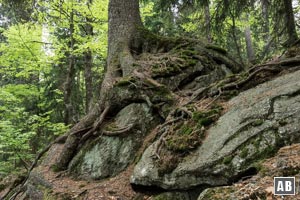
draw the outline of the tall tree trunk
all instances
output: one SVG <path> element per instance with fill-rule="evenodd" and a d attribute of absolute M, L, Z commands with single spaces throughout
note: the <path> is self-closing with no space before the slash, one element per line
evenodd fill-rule
<path fill-rule="evenodd" d="M 247 53 L 248 61 L 251 63 L 255 61 L 255 55 L 252 42 L 251 34 L 251 30 L 249 25 L 248 24 L 245 28 L 245 35 L 246 45 Z"/>
<path fill-rule="evenodd" d="M 66 124 L 70 124 L 73 122 L 72 117 L 74 111 L 74 107 L 73 103 L 71 99 L 72 95 L 72 86 L 74 85 L 75 69 L 75 58 L 73 54 L 74 46 L 74 35 L 73 37 L 74 31 L 74 21 L 73 16 L 74 18 L 74 13 L 75 12 L 71 11 L 70 16 L 70 22 L 69 20 L 70 25 L 69 29 L 70 33 L 70 50 L 68 59 L 69 61 L 66 77 L 66 80 L 64 84 L 64 102 L 65 108 L 64 119 L 64 123 Z"/>
<path fill-rule="evenodd" d="M 103 116 L 107 111 L 110 103 L 106 97 L 109 90 L 118 77 L 127 76 L 133 72 L 133 64 L 134 60 L 132 55 L 130 49 L 138 47 L 140 42 L 139 27 L 142 28 L 142 24 L 139 11 L 139 0 L 110 0 L 109 5 L 109 9 L 108 54 L 106 72 L 102 84 L 99 103 L 78 123 L 72 127 L 68 134 L 69 134 L 62 151 L 56 163 L 56 167 L 59 171 L 67 168 L 68 164 L 75 154 L 81 138 L 76 135 L 82 132 L 83 129 L 94 130 L 89 127 L 94 127 L 103 120 Z M 96 119 L 100 116 L 100 119 Z"/>
<path fill-rule="evenodd" d="M 93 98 L 93 87 L 92 68 L 93 66 L 92 53 L 90 49 L 86 49 L 88 50 L 84 53 L 85 69 L 84 67 L 85 86 L 85 109 L 86 113 L 88 113 L 91 105 L 91 102 Z M 85 28 L 86 36 L 89 37 L 93 35 L 93 27 L 91 24 L 91 20 L 88 16 L 86 19 L 86 23 Z M 92 0 L 88 0 L 87 3 L 88 8 L 92 2 Z"/>
<path fill-rule="evenodd" d="M 272 41 L 270 37 L 270 31 L 269 14 L 269 7 L 270 3 L 269 0 L 262 0 L 261 3 L 262 12 L 263 24 L 263 35 L 264 43 L 263 52 L 261 54 L 260 59 L 262 59 L 269 53 Z"/>
<path fill-rule="evenodd" d="M 210 13 L 209 0 L 205 0 L 204 3 L 205 4 L 204 7 L 205 23 L 206 31 L 206 35 L 208 42 L 212 42 L 211 29 L 211 18 Z"/>
<path fill-rule="evenodd" d="M 288 38 L 287 43 L 286 41 L 286 46 L 291 46 L 294 42 L 298 40 L 298 36 L 296 30 L 295 24 L 294 15 L 292 4 L 292 0 L 285 0 L 283 1 L 284 3 L 285 17 L 286 23 L 286 27 Z"/>
<path fill-rule="evenodd" d="M 232 32 L 232 36 L 234 41 L 235 47 L 236 45 L 237 56 L 239 57 L 240 63 L 242 63 L 244 66 L 242 55 L 241 57 L 241 52 L 240 47 L 238 43 L 238 38 L 236 34 L 236 26 L 235 17 L 233 13 L 231 11 L 230 14 L 232 20 L 232 24 L 231 28 Z"/>
<path fill-rule="evenodd" d="M 270 37 L 269 18 L 269 0 L 262 0 L 261 3 L 262 9 L 263 25 L 263 36 L 265 44 L 267 44 L 270 38 L 268 37 Z"/>
<path fill-rule="evenodd" d="M 93 63 L 92 58 L 92 54 L 91 50 L 88 49 L 85 53 L 84 51 L 85 66 L 84 70 L 85 84 L 85 112 L 88 113 L 90 109 L 91 104 L 93 97 L 93 90 L 92 67 Z"/>
<path fill-rule="evenodd" d="M 118 77 L 127 76 L 131 74 L 133 70 L 133 58 L 130 51 L 131 46 L 135 46 L 136 38 L 138 35 L 138 27 L 142 27 L 142 23 L 139 10 L 139 0 L 110 0 L 109 5 L 109 15 L 108 46 L 107 69 L 102 85 L 101 92 L 101 96 L 105 95 L 107 91 Z"/>
<path fill-rule="evenodd" d="M 245 34 L 246 47 L 247 53 L 247 57 L 249 62 L 251 63 L 255 62 L 255 54 L 252 41 L 251 30 L 249 22 L 249 16 L 246 16 L 244 20 L 246 25 L 245 28 L 244 32 Z"/>

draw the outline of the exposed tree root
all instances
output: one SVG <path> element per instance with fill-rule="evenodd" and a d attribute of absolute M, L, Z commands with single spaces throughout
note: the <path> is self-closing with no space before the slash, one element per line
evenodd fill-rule
<path fill-rule="evenodd" d="M 168 116 L 169 120 L 164 123 L 161 125 L 159 125 L 157 129 L 158 131 L 157 135 L 160 135 L 159 140 L 158 138 L 157 143 L 155 149 L 155 154 L 156 158 L 161 159 L 159 155 L 163 147 L 165 142 L 165 138 L 167 137 L 170 132 L 170 129 L 169 129 L 172 125 L 172 124 L 176 123 L 184 118 L 182 116 L 175 118 L 169 119 L 172 117 L 170 117 L 171 115 Z"/>
<path fill-rule="evenodd" d="M 106 116 L 107 115 L 110 108 L 110 106 L 107 106 L 103 111 L 100 116 L 98 120 L 94 123 L 93 127 L 82 136 L 79 142 L 79 144 L 83 144 L 97 129 L 99 129 L 99 128 L 102 124 Z"/>
<path fill-rule="evenodd" d="M 257 66 L 248 70 L 248 75 L 245 77 L 239 75 L 235 75 L 219 82 L 197 90 L 193 93 L 191 98 L 189 102 L 185 104 L 190 104 L 195 102 L 202 98 L 206 98 L 210 96 L 214 96 L 219 95 L 223 92 L 235 89 L 242 91 L 243 90 L 243 86 L 253 80 L 257 77 L 259 73 L 270 72 L 274 74 L 278 74 L 285 69 L 281 65 L 282 63 L 286 63 L 286 61 L 282 61 L 284 62 L 280 62 L 267 64 Z M 287 63 L 294 63 L 295 59 L 292 59 L 292 60 Z M 260 83 L 253 82 L 252 85 L 258 84 Z M 300 63 L 300 58 L 299 61 Z"/>
<path fill-rule="evenodd" d="M 111 136 L 115 136 L 124 134 L 130 131 L 134 126 L 134 124 L 129 124 L 128 126 L 120 128 L 121 129 L 111 131 L 105 130 L 103 130 L 101 131 L 102 135 Z"/>

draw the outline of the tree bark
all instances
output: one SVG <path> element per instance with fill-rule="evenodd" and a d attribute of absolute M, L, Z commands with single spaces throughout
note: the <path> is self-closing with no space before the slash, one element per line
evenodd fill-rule
<path fill-rule="evenodd" d="M 108 54 L 106 71 L 104 79 L 102 83 L 99 102 L 94 107 L 79 123 L 72 127 L 68 134 L 68 136 L 63 149 L 56 163 L 56 167 L 58 170 L 62 170 L 66 169 L 69 163 L 75 154 L 78 146 L 81 140 L 83 130 L 87 130 L 89 131 L 84 135 L 89 134 L 97 129 L 99 125 L 103 122 L 105 115 L 110 110 L 110 102 L 107 98 L 110 87 L 111 88 L 118 77 L 127 76 L 133 73 L 133 65 L 134 59 L 131 53 L 131 49 L 137 48 L 140 44 L 141 37 L 139 33 L 139 28 L 142 28 L 142 23 L 139 10 L 139 0 L 110 0 L 109 5 L 109 11 L 108 50 Z"/>
<path fill-rule="evenodd" d="M 286 32 L 287 30 L 288 39 L 286 43 L 285 42 L 286 46 L 290 46 L 295 42 L 298 40 L 298 36 L 296 30 L 295 22 L 294 18 L 294 14 L 292 4 L 292 0 L 284 0 L 285 19 L 286 21 Z"/>
<path fill-rule="evenodd" d="M 255 55 L 252 42 L 251 33 L 250 27 L 248 24 L 245 28 L 245 35 L 246 45 L 247 53 L 248 61 L 251 63 L 255 61 Z"/>
<path fill-rule="evenodd" d="M 93 63 L 92 62 L 92 54 L 91 50 L 88 49 L 84 54 L 85 64 L 84 74 L 85 80 L 85 112 L 88 113 L 90 109 L 91 104 L 93 97 L 93 88 L 92 67 Z"/>
<path fill-rule="evenodd" d="M 92 51 L 89 49 L 86 50 L 88 51 L 84 52 L 85 68 L 84 67 L 85 86 L 85 109 L 86 113 L 88 113 L 90 109 L 91 104 L 93 97 L 93 85 L 92 70 L 93 64 L 92 55 Z M 86 19 L 86 23 L 85 28 L 86 36 L 88 37 L 93 35 L 93 27 L 91 24 L 91 20 L 88 16 Z M 92 2 L 92 0 L 88 0 L 87 3 L 88 8 Z"/>
<path fill-rule="evenodd" d="M 107 91 L 113 84 L 117 77 L 127 76 L 131 74 L 133 70 L 133 58 L 130 51 L 131 47 L 138 45 L 138 28 L 142 27 L 142 23 L 139 10 L 139 0 L 110 0 L 109 5 L 109 25 L 108 36 L 108 48 L 107 69 L 102 85 L 101 92 L 100 96 L 104 96 Z"/>
<path fill-rule="evenodd" d="M 246 16 L 245 19 L 244 18 L 246 24 L 244 32 L 245 34 L 246 47 L 247 53 L 247 57 L 249 62 L 251 63 L 255 62 L 255 54 L 253 46 L 251 32 L 251 28 L 249 22 L 249 16 Z"/>
<path fill-rule="evenodd" d="M 74 107 L 71 99 L 72 95 L 72 86 L 74 85 L 75 69 L 75 58 L 73 54 L 74 44 L 74 35 L 73 37 L 74 29 L 74 21 L 73 16 L 74 18 L 74 13 L 75 12 L 71 11 L 70 16 L 70 22 L 69 20 L 70 25 L 69 29 L 70 33 L 70 47 L 69 56 L 68 58 L 69 62 L 67 71 L 66 80 L 64 84 L 64 102 L 65 108 L 64 119 L 64 123 L 67 125 L 72 123 L 73 122 L 72 117 L 74 111 Z"/>
<path fill-rule="evenodd" d="M 241 52 L 240 47 L 238 43 L 238 39 L 239 40 L 236 34 L 236 28 L 235 17 L 233 13 L 231 12 L 230 11 L 230 16 L 232 20 L 232 27 L 231 25 L 232 36 L 234 41 L 235 47 L 236 45 L 237 56 L 239 57 L 240 63 L 242 63 L 244 66 L 243 62 L 243 59 L 241 55 Z"/>
<path fill-rule="evenodd" d="M 211 18 L 210 13 L 209 0 L 205 0 L 204 3 L 205 4 L 204 7 L 205 23 L 206 30 L 206 34 L 208 42 L 212 43 L 210 42 L 212 42 L 211 29 Z"/>
<path fill-rule="evenodd" d="M 268 42 L 270 37 L 269 18 L 269 0 L 262 0 L 261 3 L 262 9 L 263 25 L 263 37 L 266 45 Z"/>

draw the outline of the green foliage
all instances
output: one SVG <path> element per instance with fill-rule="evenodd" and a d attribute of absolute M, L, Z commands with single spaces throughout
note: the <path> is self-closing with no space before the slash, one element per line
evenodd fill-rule
<path fill-rule="evenodd" d="M 95 0 L 87 7 L 87 1 L 55 1 L 35 1 L 36 10 L 30 12 L 31 20 L 25 21 L 15 19 L 13 23 L 8 23 L 8 27 L 1 28 L 0 59 L 0 147 L 1 154 L 0 159 L 0 172 L 9 172 L 30 162 L 34 155 L 54 137 L 66 132 L 69 126 L 62 123 L 64 106 L 64 77 L 70 54 L 76 57 L 76 75 L 73 86 L 74 92 L 73 100 L 79 105 L 77 110 L 81 110 L 82 115 L 84 102 L 82 97 L 85 93 L 83 74 L 84 66 L 84 54 L 87 50 L 92 52 L 92 70 L 95 80 L 95 87 L 101 80 L 107 49 L 107 0 Z M 75 41 L 74 48 L 70 48 L 70 26 L 72 22 L 74 26 L 73 37 Z M 93 31 L 89 36 L 86 32 L 86 24 L 91 24 Z M 74 12 L 74 21 L 70 20 L 70 12 Z M 11 6 L 19 4 L 14 2 Z M 6 9 L 4 4 L 1 8 Z"/>
<path fill-rule="evenodd" d="M 50 116 L 52 111 L 50 111 L 43 113 L 39 113 L 36 111 L 44 109 L 33 104 L 36 104 L 40 96 L 39 92 L 35 86 L 24 84 L 15 85 L 9 84 L 11 85 L 2 86 L 0 92 L 0 150 L 1 154 L 0 159 L 0 172 L 5 173 L 11 172 L 14 168 L 22 166 L 24 161 L 29 162 L 34 157 L 34 153 L 39 150 L 42 146 L 46 145 L 46 142 L 55 135 L 61 134 L 67 130 L 67 127 L 61 123 L 54 123 Z"/>

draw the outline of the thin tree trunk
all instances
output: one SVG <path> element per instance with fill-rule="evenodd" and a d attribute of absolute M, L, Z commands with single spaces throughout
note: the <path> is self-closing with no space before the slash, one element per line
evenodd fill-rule
<path fill-rule="evenodd" d="M 270 31 L 269 14 L 269 7 L 270 3 L 269 0 L 262 0 L 261 3 L 262 9 L 263 27 L 263 36 L 264 42 L 263 53 L 261 55 L 260 59 L 262 59 L 269 53 L 271 45 L 272 45 L 272 40 L 270 35 Z"/>
<path fill-rule="evenodd" d="M 88 113 L 90 108 L 93 97 L 93 87 L 92 68 L 93 66 L 92 53 L 90 49 L 87 49 L 86 53 L 85 51 L 84 54 L 85 66 L 84 70 L 85 84 L 85 112 Z M 93 35 L 93 27 L 91 24 L 91 19 L 87 17 L 86 20 L 86 24 L 85 28 L 86 36 L 88 37 Z M 90 5 L 92 2 L 92 0 L 88 0 L 87 2 L 87 6 L 91 6 Z"/>
<path fill-rule="evenodd" d="M 205 23 L 206 31 L 206 35 L 208 42 L 212 43 L 210 42 L 212 42 L 211 29 L 211 18 L 210 13 L 209 0 L 205 0 L 204 3 L 205 3 L 204 7 Z"/>
<path fill-rule="evenodd" d="M 74 46 L 74 35 L 73 37 L 74 31 L 74 21 L 73 16 L 74 18 L 74 13 L 75 12 L 71 11 L 70 16 L 70 22 L 69 20 L 70 25 L 69 29 L 70 33 L 70 46 L 69 59 L 68 57 L 69 62 L 67 71 L 66 80 L 64 84 L 64 101 L 65 109 L 64 118 L 64 122 L 66 125 L 72 123 L 72 116 L 74 111 L 74 107 L 73 103 L 71 99 L 72 95 L 72 86 L 74 85 L 75 69 L 75 58 L 73 54 Z"/>
<path fill-rule="evenodd" d="M 288 38 L 288 41 L 286 42 L 286 46 L 291 46 L 294 42 L 298 40 L 298 36 L 296 30 L 295 24 L 294 15 L 292 4 L 292 0 L 284 0 L 284 6 L 285 14 L 286 26 Z"/>
<path fill-rule="evenodd" d="M 251 32 L 251 28 L 249 22 L 249 16 L 245 16 L 247 17 L 243 20 L 245 20 L 246 26 L 244 31 L 245 35 L 246 46 L 247 54 L 248 61 L 251 63 L 255 62 L 255 54 L 253 46 Z"/>
<path fill-rule="evenodd" d="M 255 61 L 255 55 L 252 42 L 251 33 L 250 27 L 248 24 L 245 29 L 245 35 L 246 45 L 247 53 L 248 61 L 251 63 Z"/>
<path fill-rule="evenodd" d="M 239 58 L 241 64 L 243 64 L 243 59 L 242 59 L 240 47 L 238 43 L 238 39 L 236 35 L 236 28 L 235 17 L 231 11 L 230 13 L 232 21 L 232 25 L 231 30 L 232 28 L 232 34 L 235 46 L 236 46 L 237 55 Z"/>
<path fill-rule="evenodd" d="M 263 25 L 263 36 L 265 44 L 265 46 L 268 42 L 270 38 L 269 17 L 269 0 L 262 0 L 261 3 L 262 9 Z"/>
<path fill-rule="evenodd" d="M 84 54 L 85 64 L 84 74 L 85 80 L 85 112 L 88 113 L 90 109 L 91 104 L 93 97 L 93 86 L 92 81 L 93 83 L 92 74 L 92 67 L 93 63 L 92 58 L 92 54 L 91 50 L 88 49 Z"/>

